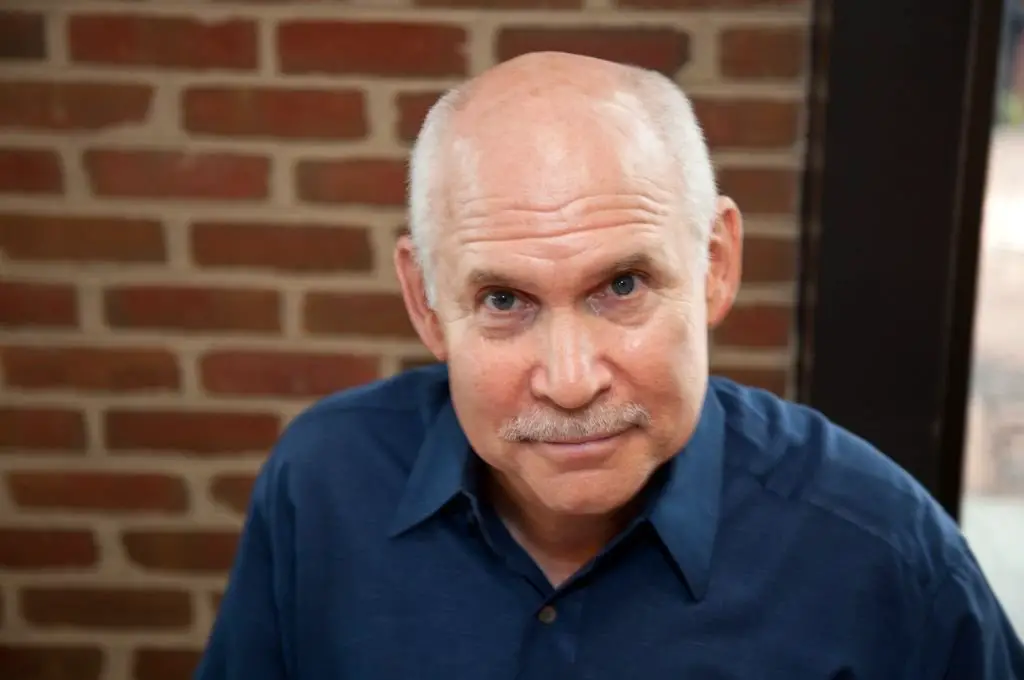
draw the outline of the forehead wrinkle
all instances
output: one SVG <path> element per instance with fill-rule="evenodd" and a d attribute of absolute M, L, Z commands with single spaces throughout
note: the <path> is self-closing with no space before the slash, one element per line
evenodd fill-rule
<path fill-rule="evenodd" d="M 501 262 L 472 262 L 473 257 L 466 260 L 467 270 L 463 278 L 465 286 L 473 288 L 494 286 L 535 291 L 574 291 L 587 290 L 615 275 L 634 270 L 644 270 L 656 276 L 671 276 L 673 264 L 669 255 L 655 244 L 645 239 L 638 241 L 629 241 L 629 248 L 595 249 L 590 243 L 576 244 L 562 243 L 557 254 L 549 251 L 541 255 L 524 250 Z"/>
<path fill-rule="evenodd" d="M 469 201 L 453 216 L 459 241 L 489 241 L 507 239 L 506 229 L 533 231 L 542 230 L 537 236 L 556 236 L 578 230 L 588 231 L 632 224 L 651 224 L 666 223 L 672 214 L 670 208 L 657 198 L 642 194 L 623 193 L 581 197 L 560 205 L 520 207 L 518 201 L 502 198 L 482 198 Z"/>
<path fill-rule="evenodd" d="M 554 215 L 567 219 L 578 218 L 590 211 L 622 208 L 642 210 L 658 215 L 667 215 L 670 211 L 666 205 L 665 196 L 660 196 L 658 191 L 638 192 L 623 192 L 578 196 L 559 203 L 552 202 L 526 205 L 521 199 L 496 196 L 475 198 L 465 201 L 459 212 L 463 214 L 463 219 L 474 219 L 486 214 L 501 211 L 530 213 L 544 215 Z"/>
<path fill-rule="evenodd" d="M 649 226 L 658 226 L 658 219 L 652 219 L 652 214 L 636 209 L 609 209 L 589 214 L 583 221 L 575 222 L 552 220 L 548 224 L 529 215 L 506 215 L 479 220 L 473 224 L 464 225 L 453 238 L 456 243 L 463 246 L 476 243 L 510 242 L 532 240 L 547 242 L 569 236 L 589 236 L 599 232 L 626 227 Z"/>
<path fill-rule="evenodd" d="M 639 251 L 665 255 L 666 248 L 659 229 L 654 225 L 618 224 L 601 228 L 605 235 L 593 239 L 593 231 L 568 230 L 558 234 L 513 234 L 511 238 L 491 238 L 465 242 L 455 260 L 470 265 L 489 268 L 496 267 L 508 269 L 531 262 L 552 262 L 565 264 L 583 254 L 596 252 L 597 259 L 621 257 L 635 254 Z"/>
<path fill-rule="evenodd" d="M 639 147 L 619 139 L 624 133 L 598 121 L 597 138 L 588 138 L 578 126 L 550 120 L 548 125 L 523 120 L 530 132 L 525 143 L 518 142 L 504 152 L 483 152 L 496 144 L 500 146 L 509 143 L 509 131 L 505 130 L 497 138 L 489 137 L 486 129 L 477 129 L 480 138 L 461 137 L 451 145 L 449 159 L 451 163 L 447 195 L 443 200 L 449 226 L 474 226 L 479 220 L 493 220 L 498 213 L 507 213 L 506 218 L 527 220 L 549 218 L 573 224 L 585 218 L 585 213 L 603 210 L 608 204 L 623 203 L 621 207 L 649 212 L 653 218 L 664 218 L 678 204 L 677 189 L 658 172 L 656 180 L 651 171 L 663 164 L 653 162 L 656 133 L 640 135 L 650 139 Z M 630 128 L 637 128 L 636 121 L 621 121 Z M 533 173 L 523 173 L 523 165 L 535 168 Z M 548 141 L 537 145 L 537 135 Z M 580 165 L 591 169 L 580 174 Z"/>

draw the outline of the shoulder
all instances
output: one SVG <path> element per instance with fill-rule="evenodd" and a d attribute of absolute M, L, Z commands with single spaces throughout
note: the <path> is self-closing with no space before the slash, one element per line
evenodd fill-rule
<path fill-rule="evenodd" d="M 726 464 L 732 469 L 755 478 L 764 492 L 780 499 L 805 518 L 810 518 L 825 531 L 842 529 L 841 534 L 854 537 L 859 544 L 847 546 L 852 550 L 871 550 L 885 554 L 889 563 L 898 563 L 924 592 L 933 592 L 952 570 L 963 570 L 974 562 L 959 527 L 922 485 L 893 460 L 864 439 L 833 422 L 818 411 L 777 397 L 766 391 L 741 386 L 729 381 L 715 380 L 715 391 L 726 412 L 727 438 L 733 445 Z"/>
<path fill-rule="evenodd" d="M 448 399 L 447 371 L 443 365 L 433 365 L 404 372 L 395 376 L 334 393 L 312 404 L 292 420 L 284 430 L 260 471 L 255 489 L 263 494 L 296 496 L 312 486 L 327 481 L 339 488 L 347 484 L 378 483 L 384 487 L 404 484 L 427 430 Z"/>

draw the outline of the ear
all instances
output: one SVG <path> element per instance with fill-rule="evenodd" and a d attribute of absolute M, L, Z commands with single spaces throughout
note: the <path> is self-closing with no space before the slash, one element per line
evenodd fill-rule
<path fill-rule="evenodd" d="M 716 215 L 708 245 L 708 267 L 705 283 L 708 325 L 712 328 L 718 326 L 731 310 L 740 285 L 742 271 L 743 239 L 742 216 L 734 201 L 721 195 L 717 200 Z"/>
<path fill-rule="evenodd" d="M 427 299 L 425 283 L 422 270 L 416 260 L 415 251 L 409 235 L 401 235 L 397 241 L 393 257 L 395 267 L 408 315 L 420 339 L 428 349 L 439 361 L 444 362 L 447 356 L 443 327 L 436 313 L 430 306 Z"/>

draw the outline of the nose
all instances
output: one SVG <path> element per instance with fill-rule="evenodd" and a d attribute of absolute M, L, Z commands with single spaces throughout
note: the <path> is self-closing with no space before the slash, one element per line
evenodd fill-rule
<path fill-rule="evenodd" d="M 536 398 L 546 400 L 564 410 L 575 410 L 587 406 L 610 387 L 611 372 L 601 358 L 599 349 L 585 320 L 578 318 L 572 311 L 552 315 L 543 329 L 542 359 L 532 375 L 532 390 Z"/>

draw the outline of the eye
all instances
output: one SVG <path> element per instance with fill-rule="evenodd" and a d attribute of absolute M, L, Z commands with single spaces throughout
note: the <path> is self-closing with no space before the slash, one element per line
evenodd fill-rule
<path fill-rule="evenodd" d="M 627 297 L 635 291 L 638 283 L 636 274 L 621 274 L 612 279 L 609 285 L 609 289 L 612 294 L 621 297 Z"/>
<path fill-rule="evenodd" d="M 509 291 L 499 290 L 495 290 L 487 293 L 484 297 L 484 304 L 494 310 L 500 312 L 513 311 L 518 300 L 515 294 Z"/>

